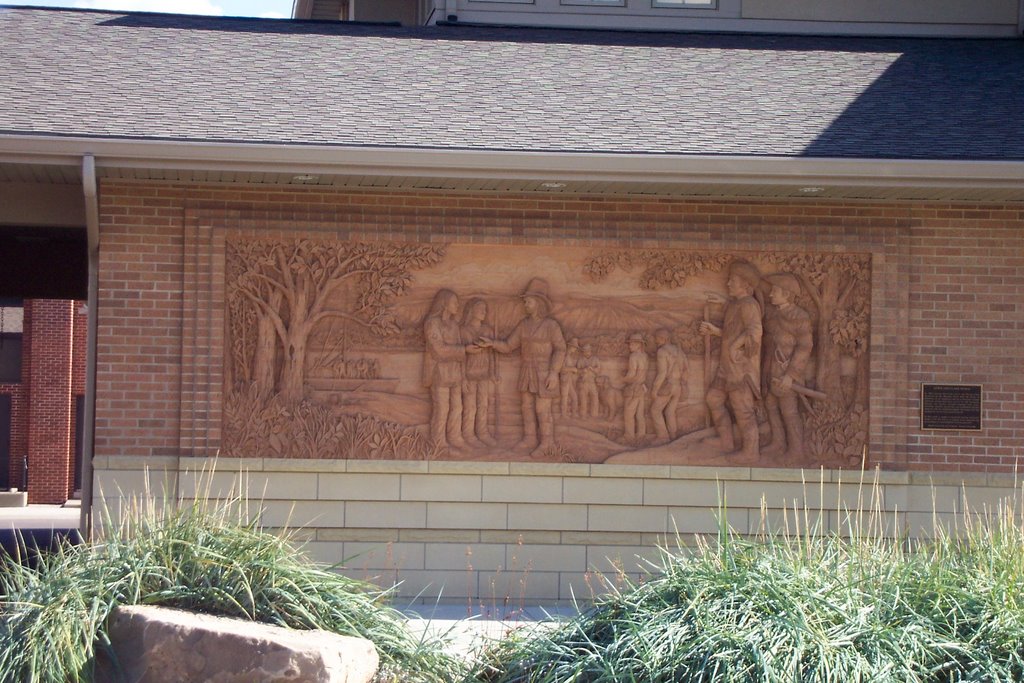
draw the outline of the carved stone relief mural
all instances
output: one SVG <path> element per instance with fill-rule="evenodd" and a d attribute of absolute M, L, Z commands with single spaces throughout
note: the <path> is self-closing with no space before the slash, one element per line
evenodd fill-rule
<path fill-rule="evenodd" d="M 229 456 L 388 459 L 517 460 L 558 462 L 788 466 L 859 464 L 867 438 L 870 318 L 870 255 L 842 253 L 759 253 L 413 244 L 351 241 L 234 239 L 226 245 L 226 349 L 223 453 Z"/>

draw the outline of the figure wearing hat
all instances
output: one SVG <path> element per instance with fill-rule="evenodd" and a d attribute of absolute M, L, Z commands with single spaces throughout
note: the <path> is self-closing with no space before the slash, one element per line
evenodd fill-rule
<path fill-rule="evenodd" d="M 505 340 L 481 338 L 477 343 L 480 347 L 493 348 L 500 353 L 509 353 L 519 349 L 521 354 L 521 363 L 518 384 L 522 402 L 523 437 L 516 447 L 533 447 L 531 457 L 541 457 L 555 445 L 553 410 L 553 400 L 559 398 L 559 374 L 563 367 L 566 351 L 566 343 L 559 323 L 549 315 L 551 304 L 548 294 L 548 282 L 539 278 L 532 278 L 521 296 L 527 315 Z"/>
<path fill-rule="evenodd" d="M 706 396 L 706 400 L 721 448 L 727 452 L 739 451 L 743 456 L 757 457 L 759 452 L 758 428 L 754 410 L 755 401 L 760 399 L 760 366 L 762 335 L 762 307 L 753 295 L 760 282 L 760 275 L 757 269 L 747 261 L 737 260 L 730 263 L 726 287 L 731 300 L 726 304 L 724 321 L 721 328 L 709 322 L 702 322 L 699 329 L 702 334 L 722 337 L 718 371 Z M 742 441 L 742 447 L 737 450 L 733 433 L 733 417 L 738 427 Z"/>
<path fill-rule="evenodd" d="M 811 319 L 808 312 L 794 303 L 802 290 L 796 276 L 786 273 L 768 275 L 765 279 L 771 286 L 769 297 L 770 306 L 765 317 L 765 404 L 771 429 L 771 439 L 765 454 L 785 453 L 788 458 L 799 459 L 803 454 L 803 425 L 794 384 L 801 386 L 813 348 L 813 335 Z"/>
<path fill-rule="evenodd" d="M 645 384 L 649 365 L 649 359 L 644 349 L 644 337 L 639 333 L 634 333 L 627 340 L 629 352 L 623 390 L 624 400 L 624 430 L 626 439 L 631 441 L 646 436 L 646 398 L 647 388 Z"/>

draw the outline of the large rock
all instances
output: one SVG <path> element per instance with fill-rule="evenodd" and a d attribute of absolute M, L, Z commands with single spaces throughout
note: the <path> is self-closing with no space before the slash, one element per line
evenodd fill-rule
<path fill-rule="evenodd" d="M 224 618 L 159 607 L 132 606 L 116 608 L 110 619 L 109 630 L 114 658 L 98 653 L 96 682 L 101 683 L 295 683 L 367 683 L 376 673 L 379 662 L 377 651 L 371 641 L 319 631 L 300 631 L 235 619 Z"/>

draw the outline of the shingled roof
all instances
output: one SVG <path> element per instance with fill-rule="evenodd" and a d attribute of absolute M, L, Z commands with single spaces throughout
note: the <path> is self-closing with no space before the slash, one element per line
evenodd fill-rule
<path fill-rule="evenodd" d="M 891 39 L 620 32 L 455 26 L 409 28 L 331 23 L 0 7 L 0 135 L 45 135 L 135 139 L 434 149 L 846 158 L 1024 160 L 1024 42 L 995 40 Z"/>

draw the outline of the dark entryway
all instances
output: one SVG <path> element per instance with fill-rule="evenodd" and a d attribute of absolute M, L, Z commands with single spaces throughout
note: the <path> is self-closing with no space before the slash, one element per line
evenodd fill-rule
<path fill-rule="evenodd" d="M 21 298 L 66 299 L 85 300 L 87 293 L 88 272 L 85 229 L 76 228 L 47 228 L 37 227 L 25 228 L 0 226 L 0 297 L 16 296 Z"/>

